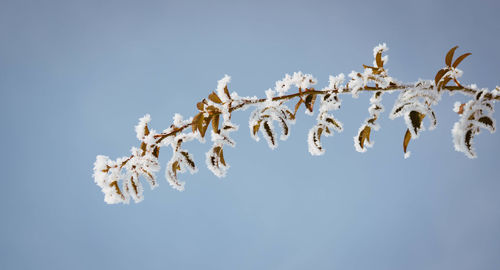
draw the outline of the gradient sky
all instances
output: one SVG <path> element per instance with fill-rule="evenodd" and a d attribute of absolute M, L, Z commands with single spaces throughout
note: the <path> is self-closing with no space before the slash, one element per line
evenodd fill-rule
<path fill-rule="evenodd" d="M 460 66 L 465 71 L 462 81 L 491 89 L 500 84 L 499 1 L 226 1 L 14 1 L 0 0 L 0 106 L 2 155 L 1 160 L 3 194 L 0 198 L 0 269 L 397 269 L 498 269 L 500 262 L 500 220 L 499 133 L 482 132 L 475 140 L 479 158 L 471 160 L 453 149 L 450 130 L 458 117 L 452 110 L 454 101 L 467 101 L 463 95 L 444 95 L 436 110 L 439 123 L 436 130 L 423 132 L 418 140 L 410 142 L 411 159 L 403 160 L 402 139 L 406 128 L 403 119 L 387 120 L 387 115 L 397 95 L 385 95 L 382 129 L 372 134 L 376 145 L 365 154 L 356 153 L 351 140 L 368 114 L 368 94 L 355 100 L 344 95 L 342 109 L 334 114 L 346 127 L 343 133 L 324 139 L 326 155 L 314 158 L 307 151 L 306 134 L 316 119 L 301 113 L 289 139 L 272 152 L 264 141 L 252 141 L 247 125 L 250 110 L 233 115 L 241 129 L 233 135 L 238 147 L 224 151 L 231 167 L 226 178 L 218 179 L 204 165 L 204 154 L 211 145 L 194 142 L 187 145 L 201 168 L 197 175 L 180 175 L 187 183 L 184 193 L 171 189 L 160 171 L 160 188 L 145 191 L 145 201 L 135 205 L 105 205 L 101 191 L 92 180 L 92 166 L 98 153 L 114 158 L 128 155 L 130 147 L 138 145 L 133 127 L 144 114 L 151 113 L 153 129 L 162 130 L 170 125 L 173 114 L 194 115 L 196 102 L 209 94 L 225 73 L 233 76 L 229 89 L 243 95 L 261 95 L 285 74 L 300 70 L 317 76 L 320 88 L 327 84 L 329 74 L 348 73 L 372 62 L 372 47 L 387 41 L 389 75 L 409 83 L 420 78 L 431 79 L 444 64 L 444 55 L 452 46 L 461 45 L 456 53 L 473 52 Z M 165 148 L 160 155 L 162 167 L 169 160 L 170 150 Z"/>

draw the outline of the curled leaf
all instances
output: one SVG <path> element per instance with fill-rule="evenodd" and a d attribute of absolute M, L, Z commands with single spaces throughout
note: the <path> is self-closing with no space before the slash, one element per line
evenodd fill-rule
<path fill-rule="evenodd" d="M 426 115 L 416 111 L 412 111 L 409 113 L 409 117 L 411 121 L 412 128 L 414 132 L 415 135 L 418 135 L 418 131 L 421 129 L 421 125 L 422 121 L 425 116 Z"/>
<path fill-rule="evenodd" d="M 257 132 L 258 132 L 260 128 L 261 120 L 259 120 L 252 128 L 253 135 L 255 136 Z"/>
<path fill-rule="evenodd" d="M 365 126 L 363 130 L 360 133 L 358 138 L 360 147 L 363 149 L 364 148 L 364 144 L 365 140 L 368 142 L 370 142 L 370 136 L 371 128 L 369 126 Z"/>
<path fill-rule="evenodd" d="M 108 186 L 113 187 L 114 187 L 116 194 L 117 194 L 123 199 L 121 200 L 125 200 L 126 199 L 122 192 L 121 191 L 118 185 L 117 181 L 114 181 Z"/>
<path fill-rule="evenodd" d="M 177 177 L 177 171 L 181 169 L 178 161 L 174 161 L 176 162 L 173 162 L 171 167 L 172 169 L 172 171 L 175 177 Z"/>
<path fill-rule="evenodd" d="M 230 98 L 231 100 L 231 97 L 227 87 L 227 84 L 224 88 L 224 92 L 229 100 Z"/>
<path fill-rule="evenodd" d="M 223 148 L 220 146 L 215 146 L 206 154 L 208 168 L 217 176 L 220 177 L 224 177 L 229 167 L 227 165 L 223 155 Z"/>
<path fill-rule="evenodd" d="M 139 202 L 143 200 L 143 189 L 142 185 L 139 180 L 138 174 L 136 173 L 132 173 L 127 183 L 124 183 L 124 187 L 125 189 L 131 196 L 135 202 Z"/>
<path fill-rule="evenodd" d="M 227 166 L 227 165 L 224 158 L 223 152 L 223 148 L 221 148 L 219 154 L 220 159 L 221 163 L 225 166 Z"/>
<path fill-rule="evenodd" d="M 470 155 L 471 156 L 475 156 L 474 149 L 473 151 L 472 144 L 473 135 L 473 131 L 474 130 L 470 129 L 465 133 L 464 140 L 465 146 L 466 146 L 468 151 Z"/>
<path fill-rule="evenodd" d="M 495 127 L 493 119 L 487 116 L 483 116 L 478 119 L 478 122 L 482 123 L 490 132 L 494 132 L 495 128 Z"/>
<path fill-rule="evenodd" d="M 195 163 L 192 158 L 192 157 L 189 153 L 185 151 L 182 151 L 180 152 L 183 157 L 185 161 L 185 164 L 188 165 L 189 168 L 191 172 L 196 171 L 196 167 Z"/>
<path fill-rule="evenodd" d="M 282 128 L 282 134 L 281 139 L 283 140 L 287 138 L 289 134 L 289 128 L 287 123 L 285 119 L 281 117 L 278 119 L 280 119 L 280 123 Z"/>
<path fill-rule="evenodd" d="M 320 155 L 324 154 L 325 150 L 323 148 L 321 144 L 321 137 L 323 130 L 323 126 L 319 125 L 314 127 L 309 131 L 308 138 L 308 149 L 312 156 L 313 155 Z"/>
<path fill-rule="evenodd" d="M 405 154 L 407 151 L 407 147 L 411 139 L 411 133 L 408 128 L 407 130 L 404 137 L 403 144 L 403 148 Z"/>
<path fill-rule="evenodd" d="M 327 117 L 325 120 L 325 121 L 333 126 L 337 131 L 341 131 L 342 129 L 342 125 L 338 123 L 335 119 L 331 117 Z"/>
<path fill-rule="evenodd" d="M 314 94 L 308 94 L 310 95 L 306 96 L 305 103 L 306 108 L 311 112 L 313 112 L 313 109 L 316 98 L 316 95 Z"/>
<path fill-rule="evenodd" d="M 263 133 L 268 142 L 269 147 L 270 147 L 273 149 L 277 146 L 276 141 L 273 130 L 272 131 L 271 125 L 268 121 L 264 121 L 263 124 L 263 129 L 264 127 Z"/>
<path fill-rule="evenodd" d="M 166 177 L 170 185 L 175 189 L 176 189 L 180 191 L 184 190 L 184 182 L 180 182 L 177 176 L 177 173 L 182 171 L 183 170 L 180 163 L 178 159 L 172 159 L 167 166 L 166 173 Z"/>

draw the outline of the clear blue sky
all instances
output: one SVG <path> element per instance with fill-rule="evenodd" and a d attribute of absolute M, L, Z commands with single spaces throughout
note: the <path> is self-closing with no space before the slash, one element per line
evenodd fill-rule
<path fill-rule="evenodd" d="M 184 193 L 171 189 L 160 172 L 160 188 L 146 191 L 142 204 L 107 205 L 92 178 L 92 166 L 98 153 L 114 158 L 128 155 L 130 147 L 138 145 L 133 127 L 146 112 L 152 114 L 152 127 L 160 131 L 170 125 L 172 114 L 194 115 L 196 102 L 215 89 L 217 81 L 226 73 L 232 76 L 231 90 L 243 95 L 261 95 L 286 73 L 300 70 L 315 75 L 323 88 L 330 74 L 348 73 L 372 62 L 372 47 L 383 41 L 389 46 L 389 74 L 405 82 L 431 78 L 443 66 L 446 50 L 460 44 L 459 53 L 474 53 L 462 63 L 463 81 L 491 89 L 500 84 L 499 1 L 232 1 L 222 2 L 196 1 L 0 1 L 0 92 L 2 195 L 0 199 L 0 269 L 407 269 L 498 269 L 500 262 L 500 219 L 499 134 L 482 133 L 475 139 L 479 159 L 471 160 L 454 151 L 450 131 L 458 116 L 451 110 L 455 101 L 465 101 L 466 97 L 445 95 L 436 110 L 439 122 L 437 130 L 423 132 L 418 140 L 410 142 L 411 159 L 403 160 L 402 141 L 405 130 L 403 119 L 389 120 L 384 112 L 381 130 L 372 134 L 376 146 L 363 155 L 354 150 L 352 139 L 362 121 L 368 116 L 368 95 L 355 100 L 348 96 L 343 97 L 343 107 L 336 115 L 345 125 L 345 132 L 325 139 L 326 155 L 312 158 L 307 151 L 306 134 L 316 119 L 301 113 L 289 139 L 272 152 L 263 141 L 257 143 L 250 138 L 247 126 L 249 110 L 233 116 L 240 129 L 234 137 L 238 146 L 224 153 L 231 167 L 225 179 L 214 177 L 204 165 L 204 153 L 211 145 L 187 144 L 201 168 L 197 175 L 180 175 L 187 183 Z M 391 109 L 396 95 L 383 97 L 386 108 Z M 169 159 L 169 148 L 160 153 L 162 167 Z"/>

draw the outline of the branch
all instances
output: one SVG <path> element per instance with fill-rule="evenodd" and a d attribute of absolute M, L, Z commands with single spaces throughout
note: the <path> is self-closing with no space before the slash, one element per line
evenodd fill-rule
<path fill-rule="evenodd" d="M 311 129 L 308 136 L 309 152 L 314 155 L 322 155 L 325 151 L 321 144 L 321 135 L 330 136 L 335 131 L 339 132 L 343 130 L 342 123 L 334 118 L 330 112 L 339 109 L 341 104 L 340 95 L 350 94 L 356 99 L 360 92 L 373 92 L 369 107 L 370 117 L 365 120 L 354 139 L 354 145 L 357 151 L 364 152 L 374 144 L 370 140 L 370 134 L 381 127 L 376 122 L 384 108 L 382 101 L 383 93 L 400 92 L 389 117 L 392 119 L 403 116 L 408 127 L 403 140 L 403 150 L 405 158 L 409 157 L 408 145 L 412 138 L 416 140 L 423 129 L 422 121 L 426 115 L 431 119 L 429 129 L 433 129 L 438 122 L 432 107 L 438 103 L 443 92 L 458 92 L 475 97 L 465 104 L 456 103 L 454 109 L 461 117 L 452 130 L 455 149 L 464 153 L 471 158 L 476 157 L 471 140 L 482 128 L 495 132 L 495 121 L 492 116 L 494 103 L 500 99 L 500 87 L 491 91 L 461 84 L 457 79 L 464 73 L 456 67 L 471 53 L 462 54 L 452 63 L 454 53 L 457 47 L 452 48 L 445 57 L 446 66 L 438 71 L 433 81 L 420 81 L 413 84 L 401 83 L 389 76 L 384 67 L 388 60 L 387 56 L 381 56 L 388 48 L 383 44 L 374 48 L 374 57 L 373 66 L 363 65 L 363 72 L 354 72 L 349 73 L 350 80 L 344 85 L 344 75 L 330 76 L 329 85 L 321 90 L 315 89 L 316 80 L 312 75 L 299 72 L 286 76 L 277 82 L 274 90 L 270 89 L 266 91 L 266 98 L 239 97 L 237 93 L 230 93 L 227 86 L 230 80 L 227 75 L 219 81 L 216 91 L 209 94 L 208 98 L 197 103 L 198 114 L 186 120 L 176 113 L 172 126 L 160 133 L 149 129 L 150 115 L 141 118 L 135 129 L 141 144 L 139 148 L 132 148 L 132 155 L 112 161 L 107 156 L 98 156 L 94 165 L 94 178 L 97 185 L 101 187 L 107 203 L 128 203 L 131 197 L 136 203 L 143 199 L 143 189 L 138 175 L 145 176 L 152 189 L 158 185 L 155 174 L 159 169 L 158 160 L 160 149 L 165 146 L 172 147 L 173 155 L 166 168 L 166 177 L 172 187 L 179 190 L 184 190 L 184 182 L 179 181 L 177 174 L 189 170 L 192 174 L 198 170 L 191 154 L 182 148 L 183 143 L 196 139 L 204 143 L 206 132 L 212 125 L 211 138 L 213 145 L 206 155 L 206 162 L 209 169 L 219 177 L 225 176 L 226 172 L 229 167 L 224 158 L 223 151 L 225 144 L 234 147 L 235 143 L 229 135 L 239 127 L 231 122 L 232 113 L 252 106 L 256 108 L 250 117 L 249 124 L 251 135 L 255 140 L 259 141 L 258 130 L 262 134 L 272 149 L 277 147 L 278 137 L 274 130 L 273 123 L 277 122 L 282 128 L 280 139 L 285 141 L 289 135 L 289 126 L 295 122 L 295 115 L 303 103 L 307 114 L 314 114 L 314 104 L 319 103 L 317 122 Z M 293 111 L 287 107 L 286 103 L 298 97 Z M 299 90 L 291 94 L 286 93 L 293 86 Z M 446 85 L 451 81 L 456 85 Z"/>

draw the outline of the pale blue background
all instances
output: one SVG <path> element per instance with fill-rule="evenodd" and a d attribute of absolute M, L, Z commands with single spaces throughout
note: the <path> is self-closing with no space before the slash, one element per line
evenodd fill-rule
<path fill-rule="evenodd" d="M 250 138 L 247 125 L 248 111 L 233 116 L 241 128 L 235 136 L 238 148 L 225 150 L 231 168 L 226 179 L 218 179 L 204 167 L 204 153 L 210 145 L 187 144 L 201 166 L 198 175 L 181 175 L 187 182 L 186 192 L 173 191 L 163 179 L 157 191 L 146 190 L 144 203 L 127 205 L 106 205 L 91 175 L 96 154 L 104 154 L 114 158 L 129 154 L 130 147 L 138 144 L 133 130 L 138 118 L 149 112 L 153 118 L 152 127 L 160 130 L 169 126 L 175 111 L 187 116 L 195 114 L 195 103 L 215 89 L 217 81 L 227 73 L 234 79 L 229 88 L 243 95 L 261 95 L 286 73 L 300 70 L 316 75 L 322 87 L 327 84 L 328 74 L 348 73 L 372 62 L 372 47 L 386 41 L 390 49 L 389 74 L 403 81 L 431 78 L 443 64 L 446 50 L 460 44 L 459 53 L 474 53 L 460 67 L 466 72 L 462 81 L 490 88 L 500 85 L 499 1 L 293 1 L 289 2 L 127 1 L 0 1 L 0 80 L 1 140 L 0 269 L 455 269 L 500 269 L 500 219 L 499 134 L 482 133 L 476 140 L 478 159 L 470 160 L 453 149 L 450 131 L 458 116 L 451 110 L 455 100 L 466 101 L 462 95 L 445 96 L 436 110 L 440 126 L 411 143 L 412 158 L 403 160 L 402 141 L 405 129 L 403 119 L 381 121 L 382 129 L 372 135 L 376 146 L 363 155 L 355 152 L 352 140 L 361 122 L 368 116 L 368 94 L 355 100 L 345 95 L 342 110 L 336 114 L 345 125 L 345 132 L 323 141 L 328 153 L 320 158 L 308 155 L 306 140 L 307 134 L 315 119 L 301 113 L 289 139 L 272 152 L 263 141 L 257 143 Z M 396 94 L 383 97 L 386 108 L 391 109 Z M 171 150 L 165 149 L 160 156 L 162 166 L 168 161 Z"/>

